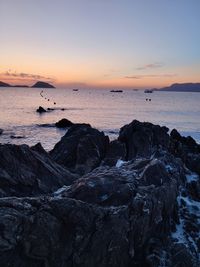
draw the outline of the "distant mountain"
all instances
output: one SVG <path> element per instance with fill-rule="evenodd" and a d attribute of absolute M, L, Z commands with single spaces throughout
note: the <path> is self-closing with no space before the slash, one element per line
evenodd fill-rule
<path fill-rule="evenodd" d="M 200 83 L 184 83 L 178 84 L 180 83 L 175 83 L 168 87 L 165 87 L 158 89 L 155 90 L 161 91 L 165 91 L 180 92 L 200 92 Z"/>
<path fill-rule="evenodd" d="M 7 83 L 2 82 L 1 80 L 0 83 L 0 87 L 10 87 L 11 85 Z"/>
<path fill-rule="evenodd" d="M 11 87 L 22 87 L 29 88 L 29 86 L 27 85 L 14 85 Z"/>
<path fill-rule="evenodd" d="M 56 88 L 54 86 L 48 83 L 40 81 L 36 82 L 32 87 L 33 88 Z"/>

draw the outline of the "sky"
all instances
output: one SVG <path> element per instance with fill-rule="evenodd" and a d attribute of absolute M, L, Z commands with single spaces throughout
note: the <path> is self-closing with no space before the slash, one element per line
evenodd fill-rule
<path fill-rule="evenodd" d="M 57 87 L 74 88 L 150 88 L 167 86 L 177 82 L 200 82 L 200 0 L 0 0 L 0 80 L 14 84 L 26 84 L 30 85 L 39 80 L 54 83 Z"/>

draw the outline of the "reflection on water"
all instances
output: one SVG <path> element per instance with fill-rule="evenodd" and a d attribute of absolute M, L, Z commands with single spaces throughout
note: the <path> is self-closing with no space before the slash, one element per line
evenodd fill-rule
<path fill-rule="evenodd" d="M 200 142 L 200 123 L 199 119 L 200 115 L 200 93 L 186 93 L 154 92 L 150 97 L 152 101 L 146 101 L 146 95 L 143 91 L 125 90 L 121 94 L 111 93 L 109 89 L 106 90 L 98 89 L 91 90 L 83 89 L 76 92 L 69 89 L 43 89 L 43 97 L 40 96 L 41 89 L 31 88 L 0 88 L 0 128 L 4 129 L 3 133 L 0 137 L 0 142 L 5 143 L 13 143 L 20 144 L 25 143 L 32 145 L 40 141 L 46 149 L 51 149 L 65 132 L 52 126 L 52 124 L 62 118 L 66 118 L 74 122 L 84 123 L 88 123 L 97 128 L 106 132 L 112 139 L 116 137 L 120 127 L 134 119 L 142 121 L 147 121 L 161 125 L 165 125 L 171 129 L 176 128 L 185 135 L 190 135 Z M 46 108 L 52 108 L 56 110 L 47 112 L 41 115 L 35 112 L 40 105 Z M 44 127 L 40 127 L 41 123 Z"/>

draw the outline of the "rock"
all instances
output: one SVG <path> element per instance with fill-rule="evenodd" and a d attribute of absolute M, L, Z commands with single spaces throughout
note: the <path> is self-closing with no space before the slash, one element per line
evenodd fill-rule
<path fill-rule="evenodd" d="M 170 181 L 170 177 L 166 169 L 164 164 L 160 161 L 156 159 L 154 160 L 153 160 L 145 167 L 141 177 L 142 184 L 147 186 L 150 185 L 160 186 L 165 183 L 169 183 Z"/>
<path fill-rule="evenodd" d="M 118 141 L 119 140 L 114 140 L 109 143 L 109 146 L 104 159 L 102 163 L 102 165 L 106 165 L 111 166 L 117 165 L 116 164 L 119 159 L 124 161 L 126 157 L 126 148 L 125 144 Z"/>
<path fill-rule="evenodd" d="M 194 155 L 198 158 L 198 148 L 191 138 L 183 139 L 175 131 L 169 139 L 167 128 L 145 123 L 134 121 L 123 127 L 118 140 L 110 142 L 107 136 L 87 124 L 80 124 L 71 126 L 68 131 L 50 153 L 46 152 L 40 144 L 33 146 L 0 145 L 0 262 L 2 267 L 10 266 L 17 267 L 34 266 L 105 267 L 109 266 L 116 267 L 138 266 L 159 267 L 185 266 L 194 267 L 200 266 L 200 177 L 186 168 L 187 161 Z M 180 158 L 173 148 L 176 141 L 178 145 L 185 156 Z M 120 160 L 125 160 L 122 164 L 118 164 Z M 73 174 L 72 170 L 78 174 Z"/>
<path fill-rule="evenodd" d="M 4 145 L 0 145 L 0 197 L 9 196 L 34 196 L 38 195 L 45 194 L 52 192 L 63 185 L 68 185 L 72 183 L 78 177 L 71 173 L 53 161 L 40 145 L 30 148 L 26 145 L 20 145 L 22 146 L 6 144 Z"/>
<path fill-rule="evenodd" d="M 164 149 L 168 148 L 169 141 L 168 128 L 166 127 L 161 127 L 158 125 L 154 125 L 150 123 L 146 122 L 140 122 L 136 120 L 134 120 L 129 124 L 124 126 L 120 129 L 119 138 L 118 138 L 120 142 L 125 143 L 127 152 L 126 159 L 130 160 L 136 157 L 150 157 L 154 151 L 160 147 Z"/>
<path fill-rule="evenodd" d="M 0 136 L 3 132 L 3 129 L 0 128 Z"/>
<path fill-rule="evenodd" d="M 200 145 L 196 143 L 196 141 L 191 137 L 190 136 L 186 137 L 180 135 L 177 130 L 173 129 L 170 135 L 170 140 L 169 151 L 177 157 L 180 157 L 189 169 L 198 173 L 199 175 L 200 173 Z"/>
<path fill-rule="evenodd" d="M 36 111 L 36 112 L 41 113 L 47 112 L 46 111 L 43 107 L 39 106 L 39 107 Z"/>
<path fill-rule="evenodd" d="M 138 176 L 143 172 L 137 172 L 137 166 L 142 166 L 131 162 L 120 168 L 99 167 L 90 174 L 86 175 L 55 197 L 25 198 L 0 198 L 0 218 L 2 233 L 0 240 L 0 258 L 1 266 L 36 266 L 45 264 L 49 266 L 81 266 L 85 267 L 102 266 L 124 267 L 129 266 L 159 266 L 163 263 L 167 267 L 174 266 L 170 264 L 175 260 L 178 266 L 187 263 L 194 267 L 191 263 L 195 258 L 186 247 L 182 246 L 178 247 L 170 237 L 171 224 L 176 218 L 177 207 L 176 203 L 177 189 L 177 182 L 175 178 L 171 179 L 167 183 L 156 186 L 144 186 Z M 174 157 L 169 174 L 179 172 L 177 162 Z M 183 247 L 185 256 L 177 258 L 178 252 L 183 253 Z M 168 159 L 160 158 L 160 162 Z M 190 262 L 188 257 L 185 255 L 190 255 Z M 172 250 L 173 245 L 177 248 Z"/>
<path fill-rule="evenodd" d="M 136 177 L 134 173 L 127 175 L 127 173 L 122 169 L 115 167 L 110 168 L 106 166 L 107 167 L 100 167 L 78 179 L 72 186 L 65 191 L 62 192 L 62 196 L 68 197 L 83 201 L 89 203 L 93 203 L 104 206 L 118 206 L 130 203 L 131 198 L 133 198 L 136 193 L 135 187 L 137 182 L 135 181 Z"/>
<path fill-rule="evenodd" d="M 64 118 L 55 123 L 55 126 L 58 128 L 65 128 L 70 127 L 75 124 L 73 123 L 67 119 L 65 118 Z"/>
<path fill-rule="evenodd" d="M 67 132 L 55 146 L 53 150 L 49 152 L 51 156 L 57 163 L 64 165 L 64 166 L 82 174 L 88 173 L 95 168 L 100 165 L 101 161 L 105 156 L 106 152 L 109 142 L 109 137 L 105 136 L 103 132 L 100 132 L 87 124 L 76 124 L 71 126 Z"/>
<path fill-rule="evenodd" d="M 26 136 L 18 135 L 13 134 L 15 135 L 10 135 L 10 138 L 13 139 L 21 139 L 26 138 Z"/>

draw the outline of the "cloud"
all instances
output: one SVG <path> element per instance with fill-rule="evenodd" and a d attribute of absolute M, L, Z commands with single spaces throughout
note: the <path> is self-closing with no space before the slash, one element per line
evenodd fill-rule
<path fill-rule="evenodd" d="M 1 73 L 0 74 L 2 76 L 7 77 L 12 79 L 13 78 L 23 80 L 23 79 L 34 80 L 39 80 L 41 79 L 53 82 L 54 81 L 56 80 L 50 77 L 44 76 L 37 74 L 23 73 L 25 72 L 16 73 L 18 72 L 13 72 L 10 70 L 8 71 Z"/>
<path fill-rule="evenodd" d="M 164 66 L 164 64 L 160 62 L 156 62 L 158 63 L 152 63 L 141 66 L 136 68 L 136 70 L 144 70 L 151 69 L 160 68 Z"/>
<path fill-rule="evenodd" d="M 167 77 L 165 78 L 170 77 L 176 77 L 177 75 L 178 74 L 173 74 L 173 73 L 171 74 L 157 74 L 141 75 L 136 75 L 126 76 L 123 78 L 128 79 L 136 79 L 151 78 L 160 78 Z"/>

